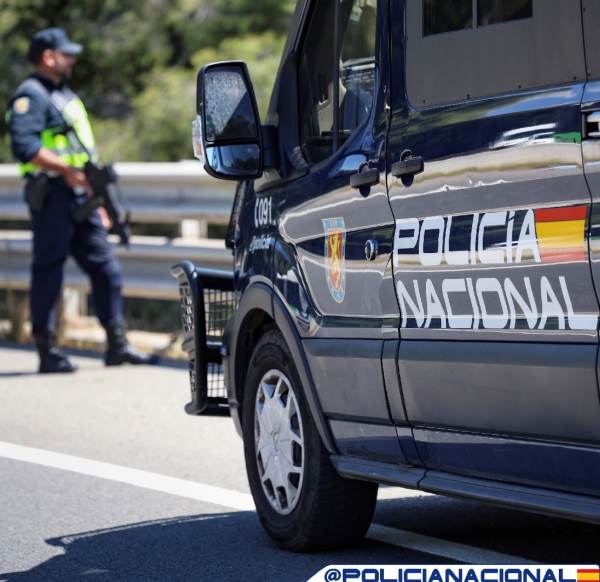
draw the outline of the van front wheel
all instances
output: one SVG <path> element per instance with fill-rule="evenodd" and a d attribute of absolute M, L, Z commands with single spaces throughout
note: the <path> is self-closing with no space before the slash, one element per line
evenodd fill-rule
<path fill-rule="evenodd" d="M 280 546 L 295 551 L 304 551 L 345 547 L 356 543 L 364 537 L 372 518 L 377 494 L 377 484 L 355 481 L 341 478 L 334 469 L 310 413 L 296 369 L 284 339 L 278 331 L 273 330 L 263 336 L 254 350 L 248 372 L 243 403 L 243 432 L 246 468 L 250 486 L 260 521 L 271 538 Z"/>

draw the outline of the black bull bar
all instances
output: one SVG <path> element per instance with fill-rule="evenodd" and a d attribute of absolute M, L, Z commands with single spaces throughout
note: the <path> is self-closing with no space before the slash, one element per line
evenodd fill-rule
<path fill-rule="evenodd" d="M 211 408 L 221 407 L 227 404 L 227 394 L 223 379 L 223 363 L 221 350 L 223 343 L 223 333 L 228 320 L 233 314 L 235 307 L 235 294 L 233 288 L 233 273 L 196 267 L 191 261 L 184 261 L 173 266 L 170 273 L 178 280 L 181 316 L 184 338 L 182 349 L 187 355 L 189 365 L 191 400 L 185 407 L 186 414 L 199 415 Z"/>

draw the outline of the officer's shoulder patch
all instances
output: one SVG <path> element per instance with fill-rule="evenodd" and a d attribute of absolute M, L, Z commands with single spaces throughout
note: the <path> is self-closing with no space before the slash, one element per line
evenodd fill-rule
<path fill-rule="evenodd" d="M 30 97 L 24 96 L 16 99 L 13 104 L 13 109 L 14 113 L 19 114 L 24 114 L 28 112 L 30 107 Z"/>

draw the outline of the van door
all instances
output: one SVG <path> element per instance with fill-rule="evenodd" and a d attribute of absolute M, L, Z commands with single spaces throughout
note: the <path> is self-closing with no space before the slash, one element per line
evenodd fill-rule
<path fill-rule="evenodd" d="M 320 0 L 310 3 L 297 54 L 300 143 L 293 155 L 305 165 L 305 175 L 261 194 L 270 196 L 278 217 L 280 237 L 275 248 L 275 283 L 297 323 L 322 407 L 341 452 L 350 455 L 398 462 L 404 459 L 388 410 L 381 360 L 384 338 L 398 338 L 398 312 L 392 279 L 391 258 L 394 224 L 385 186 L 385 145 L 389 118 L 385 107 L 386 85 L 381 78 L 381 55 L 387 58 L 388 35 L 379 24 L 386 17 L 386 0 Z M 291 123 L 289 118 L 279 123 Z"/>
<path fill-rule="evenodd" d="M 598 494 L 600 468 L 600 409 L 596 376 L 598 304 L 591 275 L 587 247 L 591 203 L 581 164 L 581 104 L 586 77 L 580 3 L 560 0 L 419 0 L 393 3 L 392 118 L 389 143 L 389 195 L 396 221 L 394 264 L 396 290 L 401 312 L 400 378 L 407 411 L 421 456 L 429 468 L 462 474 Z"/>
<path fill-rule="evenodd" d="M 590 0 L 582 0 L 583 6 L 584 37 L 585 39 L 588 81 L 585 90 L 582 107 L 584 128 L 583 147 L 584 169 L 592 197 L 592 212 L 590 236 L 590 253 L 593 275 L 596 289 L 600 291 L 600 37 L 597 30 L 600 25 L 600 3 Z"/>

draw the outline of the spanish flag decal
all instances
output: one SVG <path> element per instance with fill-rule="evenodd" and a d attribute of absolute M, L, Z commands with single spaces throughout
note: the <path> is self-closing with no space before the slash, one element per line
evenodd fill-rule
<path fill-rule="evenodd" d="M 543 263 L 586 260 L 585 243 L 585 234 L 587 206 L 580 206 L 538 209 L 535 210 L 535 220 L 540 256 Z"/>
<path fill-rule="evenodd" d="M 600 582 L 600 569 L 577 569 L 577 582 Z"/>

